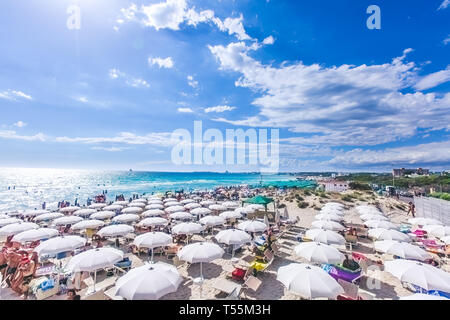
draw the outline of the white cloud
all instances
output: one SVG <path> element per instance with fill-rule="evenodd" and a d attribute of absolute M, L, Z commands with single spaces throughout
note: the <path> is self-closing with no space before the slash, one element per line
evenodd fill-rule
<path fill-rule="evenodd" d="M 214 112 L 221 113 L 226 111 L 230 111 L 235 109 L 235 107 L 224 105 L 217 105 L 219 106 L 205 108 L 204 111 L 206 113 Z"/>
<path fill-rule="evenodd" d="M 80 97 L 75 98 L 75 100 L 83 103 L 88 103 L 89 101 L 87 98 L 87 97 L 82 96 Z"/>
<path fill-rule="evenodd" d="M 374 145 L 413 136 L 418 128 L 450 129 L 450 114 L 445 111 L 450 103 L 450 92 L 442 96 L 432 93 L 401 93 L 404 89 L 413 87 L 420 79 L 417 66 L 413 62 L 405 63 L 406 55 L 413 49 L 406 49 L 400 57 L 394 58 L 391 62 L 375 65 L 356 65 L 327 66 L 316 64 L 307 65 L 301 62 L 283 63 L 279 66 L 265 65 L 249 56 L 252 52 L 261 46 L 255 44 L 248 46 L 243 42 L 238 42 L 223 46 L 209 46 L 210 51 L 218 59 L 221 70 L 231 70 L 242 74 L 234 85 L 249 88 L 260 94 L 252 103 L 259 108 L 259 114 L 239 120 L 219 118 L 215 120 L 237 125 L 286 128 L 292 132 L 301 133 L 298 137 L 289 139 L 291 143 L 335 145 Z"/>
<path fill-rule="evenodd" d="M 9 89 L 2 92 L 0 92 L 0 98 L 13 101 L 17 101 L 19 99 L 32 100 L 32 98 L 31 96 L 24 93 L 24 92 L 17 90 L 13 90 Z"/>
<path fill-rule="evenodd" d="M 195 112 L 190 108 L 186 107 L 184 108 L 179 108 L 176 110 L 180 113 L 191 113 Z"/>
<path fill-rule="evenodd" d="M 435 87 L 443 83 L 450 81 L 450 65 L 446 68 L 448 69 L 443 70 L 427 75 L 420 79 L 418 83 L 416 83 L 415 88 L 419 90 L 424 90 Z"/>
<path fill-rule="evenodd" d="M 0 138 L 7 139 L 14 139 L 28 141 L 46 141 L 47 137 L 42 133 L 40 133 L 33 135 L 19 135 L 15 132 L 17 131 L 9 130 L 0 130 Z"/>
<path fill-rule="evenodd" d="M 111 137 L 56 137 L 51 140 L 56 142 L 77 143 L 91 144 L 112 143 L 117 143 L 132 145 L 145 145 L 166 146 L 171 144 L 171 133 L 167 132 L 157 133 L 149 133 L 143 136 L 137 135 L 133 133 L 127 132 L 121 132 L 115 136 Z"/>
<path fill-rule="evenodd" d="M 272 45 L 275 41 L 276 40 L 272 37 L 274 36 L 269 36 L 263 40 L 263 44 L 270 45 Z"/>
<path fill-rule="evenodd" d="M 197 88 L 198 86 L 198 81 L 195 80 L 192 75 L 189 75 L 188 74 L 187 79 L 189 86 L 194 87 L 192 88 Z"/>
<path fill-rule="evenodd" d="M 27 123 L 26 123 L 22 121 L 18 121 L 12 125 L 19 128 L 21 128 L 27 126 Z"/>
<path fill-rule="evenodd" d="M 444 0 L 440 5 L 438 8 L 438 10 L 446 9 L 450 4 L 450 0 Z"/>
<path fill-rule="evenodd" d="M 97 150 L 111 152 L 120 152 L 128 149 L 129 148 L 119 147 L 94 147 L 90 148 L 93 150 Z"/>
<path fill-rule="evenodd" d="M 167 1 L 148 5 L 143 5 L 139 8 L 134 3 L 128 8 L 121 9 L 122 18 L 117 20 L 137 21 L 148 27 L 152 27 L 157 30 L 164 29 L 179 30 L 181 24 L 185 23 L 194 27 L 201 23 L 206 23 L 210 22 L 216 25 L 221 31 L 226 32 L 231 35 L 235 35 L 240 40 L 250 40 L 252 39 L 245 31 L 243 24 L 243 18 L 242 14 L 237 18 L 228 17 L 223 20 L 215 16 L 214 10 L 204 10 L 199 12 L 193 7 L 189 8 L 187 4 L 186 0 L 165 0 Z"/>
<path fill-rule="evenodd" d="M 161 68 L 166 68 L 168 69 L 173 67 L 174 65 L 173 61 L 171 57 L 163 58 L 158 57 L 156 58 L 149 58 L 148 61 L 150 66 L 154 65 L 158 65 L 160 69 Z"/>
<path fill-rule="evenodd" d="M 140 78 L 136 78 L 128 75 L 125 73 L 120 71 L 120 70 L 113 68 L 114 69 L 110 69 L 108 74 L 111 79 L 117 79 L 121 78 L 124 79 L 126 85 L 137 88 L 147 88 L 150 86 L 146 80 Z"/>
<path fill-rule="evenodd" d="M 449 34 L 446 39 L 443 40 L 443 44 L 446 45 L 449 43 L 450 43 L 450 34 Z"/>

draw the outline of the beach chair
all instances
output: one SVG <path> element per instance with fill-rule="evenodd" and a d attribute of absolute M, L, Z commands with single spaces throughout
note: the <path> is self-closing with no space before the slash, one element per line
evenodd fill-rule
<path fill-rule="evenodd" d="M 240 294 L 241 289 L 242 287 L 243 286 L 235 282 L 231 281 L 227 279 L 219 279 L 211 286 L 215 289 L 221 292 L 223 292 L 229 295 L 234 291 L 238 292 Z"/>
<path fill-rule="evenodd" d="M 186 264 L 186 262 L 185 261 L 181 261 L 178 257 L 178 256 L 175 255 L 172 260 L 174 265 L 177 269 L 181 268 L 182 266 Z"/>
<path fill-rule="evenodd" d="M 178 251 L 178 247 L 172 246 L 170 247 L 166 247 L 163 249 L 164 253 L 169 260 L 173 259 L 176 255 Z"/>
<path fill-rule="evenodd" d="M 267 249 L 264 253 L 264 259 L 268 264 L 272 262 L 275 256 L 273 252 Z"/>
<path fill-rule="evenodd" d="M 276 243 L 272 243 L 271 247 L 274 255 L 276 256 L 280 256 L 281 253 L 277 244 Z"/>
<path fill-rule="evenodd" d="M 344 294 L 339 295 L 337 299 L 338 300 L 359 300 L 358 293 L 359 287 L 356 285 L 350 282 L 340 279 L 338 279 L 338 282 L 344 290 Z"/>
<path fill-rule="evenodd" d="M 249 275 L 245 281 L 243 287 L 243 293 L 245 297 L 247 296 L 246 292 L 247 290 L 251 290 L 254 292 L 256 292 L 259 288 L 261 286 L 262 282 L 261 280 L 251 275 Z"/>
<path fill-rule="evenodd" d="M 354 235 L 352 235 L 346 234 L 344 238 L 345 238 L 346 242 L 346 248 L 349 248 L 351 251 L 355 245 L 356 247 L 358 243 L 358 237 Z"/>
<path fill-rule="evenodd" d="M 105 289 L 101 289 L 94 292 L 81 297 L 81 300 L 106 300 L 105 293 L 104 295 Z"/>

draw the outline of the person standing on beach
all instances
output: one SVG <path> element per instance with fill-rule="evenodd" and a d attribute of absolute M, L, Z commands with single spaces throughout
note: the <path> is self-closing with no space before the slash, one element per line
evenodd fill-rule
<path fill-rule="evenodd" d="M 414 218 L 415 216 L 415 206 L 413 202 L 409 202 L 409 209 L 407 213 L 408 216 L 411 211 L 411 214 Z"/>

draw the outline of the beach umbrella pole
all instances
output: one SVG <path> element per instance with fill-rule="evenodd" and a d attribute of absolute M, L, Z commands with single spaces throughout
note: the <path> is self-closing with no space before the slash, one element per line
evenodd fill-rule
<path fill-rule="evenodd" d="M 151 252 L 151 262 L 153 263 L 154 254 L 154 250 L 152 247 Z"/>
<path fill-rule="evenodd" d="M 96 282 L 96 278 L 97 270 L 95 270 L 94 275 L 94 281 L 93 290 L 94 294 L 96 291 L 95 286 Z"/>

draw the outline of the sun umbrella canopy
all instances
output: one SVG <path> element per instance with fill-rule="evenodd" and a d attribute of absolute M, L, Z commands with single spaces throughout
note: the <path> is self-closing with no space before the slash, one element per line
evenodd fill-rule
<path fill-rule="evenodd" d="M 115 285 L 116 292 L 115 295 L 120 296 L 128 300 L 156 300 L 169 293 L 176 292 L 183 279 L 178 272 L 177 268 L 168 264 L 159 262 L 152 264 L 148 264 L 132 269 L 122 277 L 118 279 Z"/>
<path fill-rule="evenodd" d="M 327 214 L 333 214 L 341 216 L 345 215 L 344 214 L 340 209 L 338 209 L 327 207 L 322 207 L 320 211 L 320 213 Z"/>
<path fill-rule="evenodd" d="M 225 211 L 228 209 L 222 205 L 216 204 L 211 204 L 213 205 L 209 205 L 209 209 L 215 211 Z"/>
<path fill-rule="evenodd" d="M 11 217 L 6 214 L 0 214 L 0 219 L 6 219 Z"/>
<path fill-rule="evenodd" d="M 446 244 L 448 244 L 446 245 L 450 244 L 450 236 L 444 236 L 446 237 L 442 237 L 440 240 Z"/>
<path fill-rule="evenodd" d="M 73 272 L 79 272 L 83 271 L 90 272 L 109 267 L 111 267 L 116 263 L 123 259 L 123 252 L 119 250 L 112 248 L 105 247 L 103 248 L 98 248 L 85 251 L 76 255 L 72 257 L 65 268 Z"/>
<path fill-rule="evenodd" d="M 313 241 L 322 243 L 327 244 L 332 244 L 341 245 L 345 244 L 346 241 L 344 237 L 336 232 L 330 230 L 318 229 L 311 229 L 306 231 L 305 236 L 309 239 Z"/>
<path fill-rule="evenodd" d="M 109 219 L 115 216 L 117 214 L 113 211 L 101 211 L 94 213 L 88 218 L 92 219 L 96 219 L 103 220 Z"/>
<path fill-rule="evenodd" d="M 268 228 L 266 224 L 262 222 L 256 220 L 253 220 L 249 221 L 245 221 L 238 224 L 237 228 L 243 230 L 247 232 L 262 232 L 266 230 Z"/>
<path fill-rule="evenodd" d="M 9 224 L 0 228 L 0 236 L 8 236 L 15 235 L 24 231 L 35 229 L 39 229 L 39 225 L 29 222 L 20 222 L 22 223 L 17 223 Z"/>
<path fill-rule="evenodd" d="M 163 209 L 165 207 L 161 204 L 150 204 L 146 206 L 145 205 L 145 210 L 159 209 Z"/>
<path fill-rule="evenodd" d="M 115 205 L 125 206 L 129 204 L 129 202 L 127 201 L 116 201 L 112 204 Z"/>
<path fill-rule="evenodd" d="M 420 293 L 417 293 L 407 296 L 400 297 L 399 300 L 448 300 L 446 297 L 435 295 Z"/>
<path fill-rule="evenodd" d="M 208 226 L 212 226 L 223 225 L 226 221 L 223 217 L 217 216 L 206 216 L 202 218 L 198 221 L 201 223 Z"/>
<path fill-rule="evenodd" d="M 172 219 L 179 220 L 189 220 L 193 218 L 193 217 L 190 213 L 186 212 L 174 212 L 176 213 L 172 213 L 168 216 Z"/>
<path fill-rule="evenodd" d="M 362 206 L 358 206 L 355 208 L 360 215 L 367 214 L 382 214 L 377 208 L 373 206 L 363 205 Z"/>
<path fill-rule="evenodd" d="M 110 205 L 103 208 L 104 211 L 109 211 L 109 210 L 113 211 L 122 210 L 123 206 L 119 205 L 115 204 L 117 205 L 112 204 L 114 205 Z"/>
<path fill-rule="evenodd" d="M 141 202 L 132 202 L 127 206 L 130 207 L 136 207 L 143 208 L 147 205 L 145 203 Z"/>
<path fill-rule="evenodd" d="M 34 221 L 39 222 L 44 221 L 48 221 L 56 219 L 62 217 L 64 217 L 64 214 L 55 212 L 50 212 L 52 213 L 48 213 L 40 215 L 34 218 Z"/>
<path fill-rule="evenodd" d="M 244 200 L 243 203 L 253 204 L 257 204 L 262 205 L 265 207 L 270 203 L 272 203 L 274 200 L 271 198 L 260 195 L 256 195 L 258 196 Z"/>
<path fill-rule="evenodd" d="M 371 229 L 368 231 L 368 235 L 373 238 L 379 240 L 393 240 L 403 242 L 410 242 L 411 238 L 407 235 L 399 231 L 393 229 L 375 228 L 376 229 Z"/>
<path fill-rule="evenodd" d="M 24 216 L 26 217 L 31 216 L 37 216 L 43 214 L 49 213 L 51 211 L 46 210 L 37 209 L 33 210 L 29 210 L 24 212 L 23 215 Z"/>
<path fill-rule="evenodd" d="M 425 260 L 431 258 L 431 255 L 426 251 L 417 246 L 407 243 L 403 242 L 399 242 L 391 240 L 384 240 L 380 241 L 375 241 L 374 246 L 376 250 L 386 253 L 398 256 L 404 259 L 408 259 L 424 261 Z"/>
<path fill-rule="evenodd" d="M 446 292 L 450 292 L 450 274 L 438 268 L 420 262 L 409 260 L 398 259 L 385 262 L 385 270 L 393 275 L 401 281 L 416 285 L 428 291 L 435 290 Z"/>
<path fill-rule="evenodd" d="M 340 203 L 336 202 L 330 202 L 326 203 L 323 207 L 328 208 L 333 208 L 341 210 L 344 208 L 344 205 Z"/>
<path fill-rule="evenodd" d="M 244 231 L 236 229 L 226 229 L 228 230 L 223 230 L 218 233 L 215 237 L 216 238 L 218 242 L 223 243 L 229 245 L 238 245 L 251 242 L 251 236 L 247 233 Z"/>
<path fill-rule="evenodd" d="M 21 232 L 15 235 L 12 239 L 12 241 L 23 243 L 29 242 L 33 242 L 39 240 L 51 238 L 56 236 L 59 234 L 58 230 L 49 228 L 40 228 L 38 229 L 33 229 Z"/>
<path fill-rule="evenodd" d="M 184 205 L 191 203 L 195 203 L 195 200 L 191 199 L 185 199 L 179 202 Z"/>
<path fill-rule="evenodd" d="M 89 204 L 88 208 L 93 209 L 100 209 L 105 207 L 108 205 L 105 203 L 94 203 L 90 205 Z"/>
<path fill-rule="evenodd" d="M 5 226 L 9 224 L 13 224 L 22 222 L 22 220 L 17 218 L 7 218 L 3 219 L 0 219 L 0 227 L 1 227 Z"/>
<path fill-rule="evenodd" d="M 236 211 L 225 211 L 221 213 L 220 212 L 219 216 L 225 219 L 238 219 L 242 218 L 242 214 Z"/>
<path fill-rule="evenodd" d="M 95 229 L 103 226 L 104 224 L 104 222 L 100 220 L 97 220 L 93 219 L 91 220 L 84 220 L 74 224 L 71 227 L 72 230 L 78 230 L 91 229 Z"/>
<path fill-rule="evenodd" d="M 149 233 L 145 233 L 138 236 L 134 239 L 133 244 L 137 246 L 139 248 L 146 248 L 153 249 L 153 248 L 166 246 L 172 243 L 172 237 L 169 235 L 165 233 L 161 232 L 147 232 Z"/>
<path fill-rule="evenodd" d="M 121 214 L 116 216 L 113 218 L 112 219 L 113 222 L 126 223 L 134 222 L 135 221 L 139 220 L 139 216 L 137 214 L 125 213 L 126 214 Z"/>
<path fill-rule="evenodd" d="M 80 207 L 76 206 L 69 206 L 67 207 L 61 208 L 59 211 L 62 213 L 69 213 L 74 212 L 81 209 Z"/>
<path fill-rule="evenodd" d="M 425 225 L 423 228 L 427 233 L 440 238 L 450 235 L 450 228 L 449 226 L 437 225 Z"/>
<path fill-rule="evenodd" d="M 197 208 L 190 210 L 190 213 L 194 215 L 201 216 L 210 214 L 212 212 L 211 210 L 207 208 L 206 208 L 201 207 Z"/>
<path fill-rule="evenodd" d="M 344 293 L 343 288 L 339 285 L 335 279 L 322 269 L 316 266 L 312 266 L 305 264 L 292 263 L 290 264 L 279 268 L 277 274 L 277 280 L 281 282 L 288 290 L 303 297 L 308 299 L 323 298 L 327 298 L 336 299 L 338 295 Z"/>
<path fill-rule="evenodd" d="M 388 221 L 376 220 L 367 220 L 369 221 L 365 221 L 364 224 L 365 225 L 370 228 L 376 228 L 393 229 L 398 229 L 398 227 L 394 224 Z"/>
<path fill-rule="evenodd" d="M 127 234 L 132 233 L 134 232 L 134 228 L 131 226 L 124 224 L 118 224 L 114 225 L 111 225 L 104 227 L 97 232 L 98 235 L 102 237 L 114 237 L 123 236 Z"/>
<path fill-rule="evenodd" d="M 185 246 L 179 251 L 177 255 L 180 260 L 186 261 L 190 263 L 200 263 L 198 262 L 206 263 L 211 262 L 222 257 L 225 251 L 218 245 L 211 242 L 196 242 L 198 243 L 193 243 Z"/>
<path fill-rule="evenodd" d="M 192 234 L 199 233 L 204 230 L 204 227 L 200 224 L 194 223 L 188 222 L 190 223 L 181 223 L 177 225 L 172 228 L 172 233 L 175 234 Z"/>
<path fill-rule="evenodd" d="M 254 211 L 262 210 L 266 210 L 265 209 L 264 205 L 260 204 L 251 204 L 246 207 L 247 208 Z"/>
<path fill-rule="evenodd" d="M 56 226 L 65 225 L 70 225 L 83 221 L 83 218 L 78 216 L 64 216 L 53 220 L 53 224 Z"/>
<path fill-rule="evenodd" d="M 238 202 L 230 201 L 226 201 L 221 204 L 221 205 L 227 208 L 232 209 L 239 207 L 239 203 Z"/>
<path fill-rule="evenodd" d="M 203 200 L 205 201 L 201 201 L 200 204 L 203 206 L 208 207 L 213 204 L 215 204 L 215 201 L 209 200 Z"/>
<path fill-rule="evenodd" d="M 158 209 L 150 209 L 152 210 L 148 210 L 142 213 L 142 216 L 145 217 L 160 216 L 165 214 L 166 213 L 162 210 Z"/>
<path fill-rule="evenodd" d="M 164 203 L 169 202 L 177 202 L 179 201 L 175 198 L 171 197 L 172 198 L 167 198 L 163 200 Z"/>
<path fill-rule="evenodd" d="M 253 213 L 257 210 L 249 206 L 245 206 L 247 207 L 241 207 L 234 209 L 234 212 L 236 212 L 242 215 L 242 214 L 245 215 Z"/>
<path fill-rule="evenodd" d="M 168 222 L 168 220 L 160 217 L 151 217 L 141 220 L 138 224 L 138 226 L 148 227 L 166 225 Z"/>
<path fill-rule="evenodd" d="M 184 206 L 185 209 L 190 210 L 198 208 L 199 208 L 203 207 L 198 203 L 192 202 L 194 203 L 189 203 L 185 205 Z"/>
<path fill-rule="evenodd" d="M 375 220 L 380 220 L 387 221 L 390 220 L 386 217 L 382 215 L 378 214 L 364 214 L 359 217 L 364 221 Z"/>
<path fill-rule="evenodd" d="M 142 208 L 138 207 L 128 207 L 123 209 L 120 211 L 124 214 L 137 214 L 142 212 L 143 210 Z"/>
<path fill-rule="evenodd" d="M 312 222 L 312 227 L 326 230 L 339 231 L 341 231 L 345 229 L 341 224 L 334 221 L 326 220 L 317 220 Z"/>
<path fill-rule="evenodd" d="M 180 203 L 176 201 L 172 201 L 168 202 L 165 202 L 164 205 L 166 208 L 176 206 L 180 206 L 182 207 L 181 203 Z"/>
<path fill-rule="evenodd" d="M 311 262 L 320 263 L 338 264 L 344 262 L 345 256 L 335 248 L 331 246 L 322 243 L 316 242 L 304 242 L 294 247 L 294 252 L 297 256 L 302 257 Z"/>
<path fill-rule="evenodd" d="M 344 219 L 340 216 L 336 214 L 328 213 L 330 214 L 325 214 L 321 213 L 323 214 L 317 214 L 315 217 L 316 220 L 329 220 L 336 221 L 338 222 L 343 220 Z"/>
<path fill-rule="evenodd" d="M 418 217 L 416 218 L 414 218 L 408 219 L 408 223 L 415 225 L 422 225 L 420 226 L 429 225 L 442 225 L 444 224 L 440 221 L 432 218 L 428 218 Z"/>
<path fill-rule="evenodd" d="M 95 209 L 81 209 L 76 211 L 73 214 L 77 216 L 80 216 L 85 217 L 89 216 L 94 213 L 98 211 Z"/>
<path fill-rule="evenodd" d="M 172 206 L 165 209 L 165 210 L 167 213 L 184 212 L 185 210 L 186 209 L 182 206 L 176 205 L 177 206 Z"/>
<path fill-rule="evenodd" d="M 64 252 L 72 251 L 85 245 L 87 239 L 77 236 L 62 236 L 60 237 L 55 237 L 47 240 L 39 244 L 34 250 L 36 252 L 41 256 L 44 255 L 54 255 L 59 253 Z"/>
<path fill-rule="evenodd" d="M 162 205 L 163 203 L 161 200 L 153 199 L 148 201 L 148 205 Z"/>
<path fill-rule="evenodd" d="M 147 201 L 148 200 L 141 198 L 136 199 L 132 200 L 131 204 L 132 203 L 137 203 L 141 202 L 142 203 L 146 203 Z"/>

